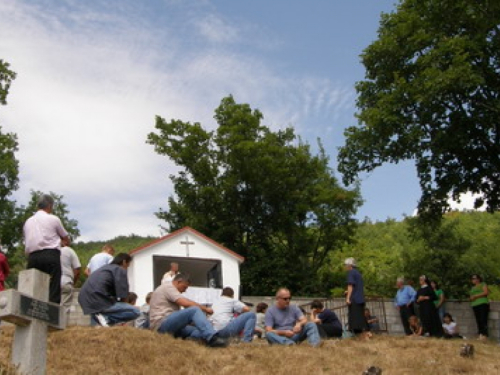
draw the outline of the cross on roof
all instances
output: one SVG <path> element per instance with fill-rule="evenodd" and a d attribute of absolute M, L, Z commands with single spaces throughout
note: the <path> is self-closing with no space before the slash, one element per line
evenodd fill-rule
<path fill-rule="evenodd" d="M 183 245 L 186 245 L 186 257 L 188 257 L 190 256 L 189 251 L 189 245 L 193 245 L 196 244 L 192 241 L 189 241 L 189 239 L 187 235 L 186 234 L 185 241 L 184 241 L 179 242 Z"/>

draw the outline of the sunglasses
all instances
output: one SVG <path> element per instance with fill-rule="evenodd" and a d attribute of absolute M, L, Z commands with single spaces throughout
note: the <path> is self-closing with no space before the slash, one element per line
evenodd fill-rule
<path fill-rule="evenodd" d="M 291 299 L 291 297 L 279 297 L 279 299 L 281 299 L 285 301 L 290 301 Z"/>

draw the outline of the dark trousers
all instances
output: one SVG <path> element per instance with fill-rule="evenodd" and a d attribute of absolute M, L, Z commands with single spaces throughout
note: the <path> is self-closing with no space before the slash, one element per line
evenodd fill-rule
<path fill-rule="evenodd" d="M 473 309 L 478 329 L 478 334 L 488 337 L 488 324 L 489 304 L 485 303 L 477 306 L 473 306 Z"/>
<path fill-rule="evenodd" d="M 408 306 L 406 305 L 399 306 L 399 311 L 401 319 L 404 329 L 406 335 L 410 335 L 413 333 L 412 332 L 409 325 L 409 321 L 408 321 L 410 316 L 415 315 L 413 304 L 413 303 Z"/>
<path fill-rule="evenodd" d="M 60 285 L 61 281 L 61 276 L 60 249 L 45 249 L 29 253 L 28 260 L 27 269 L 35 268 L 50 275 L 49 296 L 49 301 L 55 303 L 59 304 L 61 299 L 61 289 Z"/>
<path fill-rule="evenodd" d="M 318 330 L 319 334 L 322 339 L 333 338 L 337 337 L 338 338 L 342 337 L 343 330 L 341 326 L 337 326 L 332 324 L 324 324 L 316 323 Z"/>

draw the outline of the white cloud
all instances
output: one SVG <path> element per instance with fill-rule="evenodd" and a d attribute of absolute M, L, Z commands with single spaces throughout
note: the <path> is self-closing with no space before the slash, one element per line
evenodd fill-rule
<path fill-rule="evenodd" d="M 187 28 L 179 32 L 167 23 L 162 29 L 147 27 L 148 23 L 136 9 L 135 1 L 92 8 L 87 3 L 68 1 L 58 6 L 35 2 L 4 0 L 0 4 L 0 57 L 9 62 L 18 75 L 12 87 L 8 106 L 2 109 L 2 127 L 18 134 L 20 144 L 21 188 L 16 194 L 18 201 L 27 203 L 29 189 L 55 192 L 64 195 L 72 216 L 78 220 L 84 239 L 106 239 L 122 234 L 159 235 L 158 222 L 153 213 L 165 205 L 172 188 L 167 176 L 176 169 L 167 158 L 156 155 L 152 146 L 145 144 L 147 134 L 154 130 L 154 115 L 200 123 L 214 128 L 213 111 L 222 97 L 232 93 L 239 102 L 247 102 L 264 113 L 266 124 L 286 126 L 291 124 L 303 130 L 316 118 L 333 118 L 350 106 L 352 91 L 323 78 L 309 77 L 292 77 L 280 72 L 257 54 L 221 48 L 205 47 L 203 43 L 193 46 L 184 41 Z M 242 36 L 255 25 L 237 25 L 217 14 L 202 1 L 198 11 L 190 13 L 190 22 L 199 26 L 195 31 L 214 43 L 245 43 Z M 183 6 L 175 1 L 164 6 Z"/>

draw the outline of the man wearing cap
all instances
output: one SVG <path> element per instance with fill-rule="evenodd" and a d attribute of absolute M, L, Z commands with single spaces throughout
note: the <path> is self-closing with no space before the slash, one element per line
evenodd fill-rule
<path fill-rule="evenodd" d="M 348 306 L 348 323 L 349 329 L 355 334 L 363 334 L 367 338 L 371 337 L 371 336 L 364 312 L 365 307 L 364 286 L 362 275 L 357 268 L 355 258 L 347 258 L 344 263 L 345 268 L 347 272 L 347 285 L 346 302 Z"/>
<path fill-rule="evenodd" d="M 275 305 L 269 308 L 265 317 L 266 338 L 270 344 L 290 345 L 294 345 L 307 339 L 309 344 L 314 347 L 318 347 L 321 341 L 316 324 L 312 322 L 309 322 L 297 305 L 290 305 L 291 293 L 287 288 L 280 288 L 276 294 L 276 301 Z"/>
<path fill-rule="evenodd" d="M 395 306 L 399 311 L 400 316 L 404 329 L 406 335 L 412 335 L 408 320 L 410 316 L 415 315 L 414 308 L 414 304 L 416 295 L 416 291 L 409 285 L 405 285 L 405 281 L 404 278 L 398 278 L 396 285 L 398 289 L 394 301 Z"/>
<path fill-rule="evenodd" d="M 59 304 L 61 297 L 61 274 L 60 245 L 68 246 L 70 242 L 69 236 L 58 217 L 52 214 L 54 203 L 54 199 L 49 195 L 42 195 L 38 203 L 38 211 L 31 217 L 26 222 L 23 229 L 25 245 L 25 252 L 28 256 L 27 269 L 35 268 L 50 275 L 49 297 L 49 301 Z"/>

